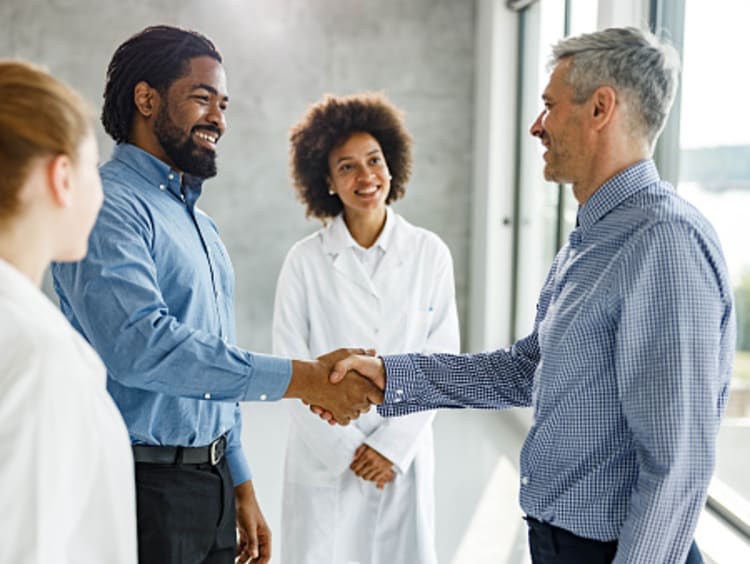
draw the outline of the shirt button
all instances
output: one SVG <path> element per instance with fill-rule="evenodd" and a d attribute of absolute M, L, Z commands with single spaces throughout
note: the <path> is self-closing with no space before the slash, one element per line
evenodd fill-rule
<path fill-rule="evenodd" d="M 397 389 L 396 392 L 396 394 L 401 395 L 404 393 L 403 389 Z"/>
<path fill-rule="evenodd" d="M 167 187 L 163 184 L 160 184 L 159 187 L 160 190 L 165 190 L 166 188 Z"/>
<path fill-rule="evenodd" d="M 229 337 L 225 336 L 223 337 L 222 338 L 222 339 L 224 343 L 228 343 L 228 338 Z"/>
<path fill-rule="evenodd" d="M 266 401 L 267 399 L 267 395 L 265 394 L 261 394 L 259 397 L 260 401 Z"/>
<path fill-rule="evenodd" d="M 205 398 L 203 399 L 209 400 L 207 399 L 211 399 L 211 394 L 209 393 L 205 393 L 203 397 Z"/>
<path fill-rule="evenodd" d="M 168 176 L 169 181 L 174 179 L 174 175 L 175 174 L 171 173 Z"/>
<path fill-rule="evenodd" d="M 527 476 L 523 476 L 521 480 L 522 485 L 527 486 L 529 482 L 529 478 Z"/>

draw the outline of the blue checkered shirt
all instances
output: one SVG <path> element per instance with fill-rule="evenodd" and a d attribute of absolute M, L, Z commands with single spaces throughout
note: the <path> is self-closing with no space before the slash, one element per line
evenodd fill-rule
<path fill-rule="evenodd" d="M 713 470 L 716 437 L 727 396 L 735 341 L 735 325 L 730 283 L 718 238 L 708 221 L 660 178 L 652 160 L 638 162 L 602 185 L 579 210 L 579 224 L 556 257 L 541 290 L 533 332 L 509 348 L 481 354 L 396 355 L 383 357 L 387 374 L 386 401 L 378 410 L 384 415 L 400 415 L 425 409 L 456 407 L 493 409 L 533 405 L 535 420 L 520 454 L 520 503 L 526 514 L 584 537 L 605 541 L 618 540 L 616 563 L 677 563 L 685 560 Z"/>

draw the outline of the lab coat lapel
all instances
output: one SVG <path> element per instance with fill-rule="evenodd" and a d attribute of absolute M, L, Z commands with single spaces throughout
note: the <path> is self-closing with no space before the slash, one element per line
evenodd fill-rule
<path fill-rule="evenodd" d="M 377 298 L 378 294 L 368 274 L 352 248 L 353 240 L 350 235 L 341 215 L 338 215 L 324 233 L 323 239 L 325 253 L 330 258 L 333 269 L 341 276 Z"/>
<path fill-rule="evenodd" d="M 388 287 L 389 282 L 392 286 L 394 281 L 398 281 L 399 285 L 409 284 L 409 280 L 402 280 L 403 276 L 407 275 L 407 269 L 403 269 L 404 259 L 408 252 L 408 234 L 404 223 L 398 214 L 388 209 L 388 220 L 391 224 L 389 227 L 390 231 L 385 248 L 385 253 L 373 277 L 373 285 L 378 296 L 382 298 L 392 295 L 393 289 Z"/>

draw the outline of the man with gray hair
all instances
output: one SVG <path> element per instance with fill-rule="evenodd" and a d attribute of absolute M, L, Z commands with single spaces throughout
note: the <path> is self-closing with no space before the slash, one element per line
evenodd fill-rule
<path fill-rule="evenodd" d="M 706 219 L 661 179 L 651 158 L 654 144 L 666 121 L 677 86 L 679 61 L 675 50 L 647 32 L 630 28 L 607 30 L 562 40 L 553 49 L 550 80 L 543 94 L 544 108 L 529 130 L 544 146 L 545 178 L 570 184 L 579 205 L 577 225 L 553 262 L 539 298 L 533 332 L 508 348 L 481 354 L 400 355 L 377 357 L 352 356 L 336 364 L 332 382 L 352 368 L 369 377 L 386 393 L 380 414 L 398 415 L 442 407 L 502 408 L 533 405 L 535 419 L 520 455 L 520 502 L 526 516 L 533 563 L 675 563 L 703 561 L 692 538 L 713 470 L 716 435 L 727 398 L 736 331 L 729 278 L 717 235 Z"/>

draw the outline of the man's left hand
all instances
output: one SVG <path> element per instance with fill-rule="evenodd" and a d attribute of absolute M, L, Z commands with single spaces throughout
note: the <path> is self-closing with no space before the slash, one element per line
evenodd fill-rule
<path fill-rule="evenodd" d="M 269 562 L 271 557 L 271 532 L 261 511 L 254 493 L 252 481 L 247 481 L 235 487 L 236 515 L 239 538 L 236 562 L 242 564 L 249 562 L 253 564 L 265 564 Z"/>

